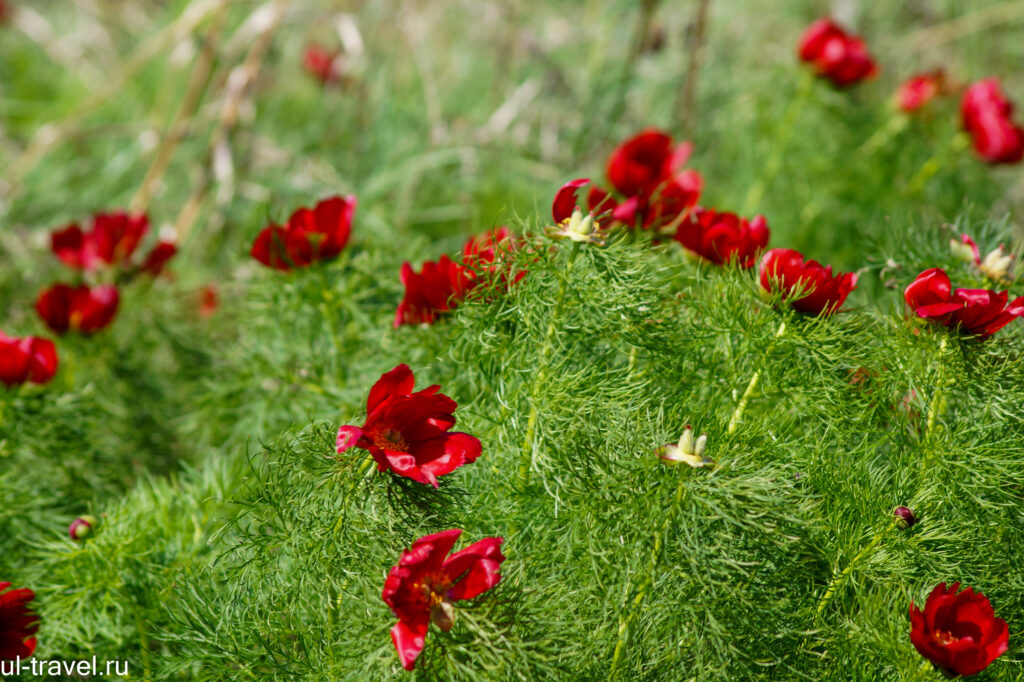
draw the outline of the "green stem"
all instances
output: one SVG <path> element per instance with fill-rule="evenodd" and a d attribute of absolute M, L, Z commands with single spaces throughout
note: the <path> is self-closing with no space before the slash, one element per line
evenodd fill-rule
<path fill-rule="evenodd" d="M 143 679 L 150 680 L 152 676 L 152 671 L 150 655 L 150 644 L 148 636 L 148 631 L 145 621 L 137 604 L 129 597 L 133 614 L 136 624 L 137 631 L 139 636 L 140 651 L 140 655 L 143 668 Z"/>
<path fill-rule="evenodd" d="M 967 148 L 970 142 L 970 137 L 965 133 L 961 132 L 953 136 L 947 144 L 942 147 L 930 158 L 923 164 L 907 185 L 907 193 L 911 196 L 915 196 L 923 191 L 928 182 L 943 166 L 953 154 Z"/>
<path fill-rule="evenodd" d="M 772 184 L 781 167 L 782 159 L 787 150 L 798 115 L 812 92 L 813 75 L 809 70 L 805 70 L 796 94 L 792 99 L 789 106 L 784 114 L 775 137 L 772 155 L 766 163 L 763 172 L 759 178 L 749 189 L 743 204 L 741 215 L 748 215 L 757 209 L 763 197 L 764 193 Z"/>
<path fill-rule="evenodd" d="M 614 678 L 621 660 L 625 652 L 627 636 L 629 627 L 639 614 L 639 609 L 653 585 L 654 577 L 662 553 L 663 541 L 678 512 L 685 490 L 685 484 L 689 471 L 688 467 L 680 467 L 680 478 L 671 507 L 660 527 L 654 534 L 654 544 L 651 555 L 649 565 L 643 580 L 637 587 L 636 595 L 630 604 L 629 613 L 619 619 L 618 636 L 610 669 L 609 678 Z"/>
<path fill-rule="evenodd" d="M 347 501 L 350 496 L 358 486 L 375 461 L 372 457 L 367 457 L 358 470 L 356 475 L 345 491 L 343 498 L 343 508 L 339 517 L 332 530 L 333 533 L 338 533 L 344 524 L 347 508 Z"/>
<path fill-rule="evenodd" d="M 758 386 L 761 374 L 759 370 L 754 373 L 732 415 L 728 424 L 727 433 L 732 434 L 736 431 L 751 396 Z M 774 337 L 776 339 L 782 337 L 786 330 L 786 322 L 780 323 L 780 325 Z"/>
<path fill-rule="evenodd" d="M 881 127 L 864 143 L 855 151 L 854 155 L 860 157 L 869 157 L 876 153 L 880 148 L 889 144 L 893 138 L 905 129 L 909 125 L 910 117 L 903 113 L 896 113 L 885 125 Z"/>

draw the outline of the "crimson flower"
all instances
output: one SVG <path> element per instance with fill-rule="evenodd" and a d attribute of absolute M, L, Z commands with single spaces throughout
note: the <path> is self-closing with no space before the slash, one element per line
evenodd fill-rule
<path fill-rule="evenodd" d="M 992 164 L 1005 163 L 1010 164 L 1020 162 L 1024 157 L 1024 129 L 1012 120 L 1014 105 L 1003 95 L 998 78 L 989 78 L 971 84 L 966 90 L 961 101 L 961 116 L 963 130 L 970 134 L 975 151 L 982 159 Z"/>
<path fill-rule="evenodd" d="M 72 223 L 65 228 L 51 232 L 51 249 L 62 262 L 75 269 L 91 271 L 106 266 L 118 267 L 130 271 L 143 271 L 157 276 L 169 259 L 175 255 L 176 247 L 171 242 L 160 241 L 145 258 L 141 266 L 134 266 L 132 257 L 149 229 L 148 217 L 144 214 L 132 215 L 122 211 L 109 213 L 100 213 L 93 216 L 91 228 L 86 231 L 77 223 Z"/>
<path fill-rule="evenodd" d="M 737 261 L 742 268 L 752 267 L 759 253 L 764 250 L 769 239 L 769 230 L 765 218 L 759 214 L 749 221 L 729 212 L 717 212 L 713 209 L 698 208 L 681 221 L 674 238 L 686 249 L 715 264 L 723 264 L 733 260 Z"/>
<path fill-rule="evenodd" d="M 340 80 L 340 69 L 337 63 L 338 61 L 339 53 L 327 49 L 319 45 L 310 45 L 304 53 L 303 66 L 306 72 L 319 80 L 325 85 L 334 83 Z"/>
<path fill-rule="evenodd" d="M 75 287 L 62 283 L 58 283 L 43 291 L 36 302 L 36 310 L 43 321 L 56 333 L 63 334 L 70 330 L 86 334 L 92 334 L 106 327 L 113 319 L 119 306 L 119 293 L 116 287 L 111 285 L 103 285 L 92 287 L 82 285 Z"/>
<path fill-rule="evenodd" d="M 341 253 L 348 242 L 357 201 L 354 196 L 335 196 L 321 201 L 312 209 L 301 207 L 291 215 L 284 227 L 272 224 L 262 230 L 255 239 L 251 249 L 251 256 L 265 266 L 287 272 L 294 267 L 305 267 L 319 261 L 333 259 Z"/>
<path fill-rule="evenodd" d="M 996 617 L 988 598 L 969 587 L 957 594 L 961 583 L 957 582 L 948 587 L 944 582 L 937 585 L 928 596 L 923 611 L 911 603 L 909 608 L 911 625 L 910 640 L 921 655 L 951 676 L 969 676 L 980 672 L 1008 649 L 1008 630 L 1006 622 Z"/>
<path fill-rule="evenodd" d="M 912 113 L 921 109 L 932 100 L 946 91 L 946 75 L 944 69 L 936 69 L 932 71 L 917 74 L 904 81 L 897 92 L 897 102 L 900 109 L 906 113 Z"/>
<path fill-rule="evenodd" d="M 807 28 L 800 41 L 798 53 L 801 61 L 811 64 L 817 76 L 827 79 L 840 89 L 851 86 L 876 75 L 878 68 L 861 38 L 847 32 L 828 18 L 824 18 L 816 21 Z"/>
<path fill-rule="evenodd" d="M 220 304 L 217 285 L 212 282 L 200 288 L 198 292 L 199 315 L 204 318 L 208 318 L 215 314 Z"/>
<path fill-rule="evenodd" d="M 921 273 L 905 290 L 905 303 L 920 317 L 953 328 L 959 328 L 984 340 L 997 332 L 1018 317 L 1024 316 L 1024 295 L 1008 303 L 1008 292 L 995 292 L 983 289 L 953 289 L 948 275 L 940 268 L 932 268 Z"/>
<path fill-rule="evenodd" d="M 38 629 L 37 619 L 29 609 L 29 604 L 35 597 L 34 591 L 27 589 L 18 589 L 7 591 L 12 584 L 8 582 L 0 582 L 0 660 L 9 661 L 31 657 L 35 651 L 37 642 L 34 636 Z"/>
<path fill-rule="evenodd" d="M 454 412 L 458 404 L 449 397 L 438 392 L 441 386 L 434 385 L 414 393 L 414 376 L 408 365 L 402 364 L 380 377 L 369 393 L 366 420 L 362 427 L 343 425 L 337 435 L 337 453 L 342 453 L 353 447 L 367 449 L 377 463 L 379 472 L 387 470 L 418 482 L 438 487 L 437 477 L 445 475 L 465 464 L 475 461 L 481 454 L 482 446 L 478 439 L 468 434 L 448 431 L 456 424 Z"/>
<path fill-rule="evenodd" d="M 443 631 L 449 631 L 454 626 L 454 613 L 453 602 L 475 598 L 496 586 L 502 580 L 498 570 L 505 559 L 501 552 L 502 537 L 485 538 L 449 556 L 451 550 L 462 531 L 457 528 L 418 538 L 390 571 L 384 585 L 382 597 L 398 618 L 391 631 L 392 640 L 404 669 L 412 670 L 425 642 L 431 620 Z"/>
<path fill-rule="evenodd" d="M 788 299 L 795 310 L 816 315 L 831 315 L 840 308 L 851 291 L 856 288 L 857 278 L 855 273 L 833 273 L 831 265 L 824 267 L 814 260 L 805 261 L 801 253 L 791 249 L 776 248 L 765 253 L 759 264 L 761 286 L 768 293 L 782 292 L 783 299 Z"/>
<path fill-rule="evenodd" d="M 48 382 L 56 372 L 58 361 L 55 347 L 52 341 L 31 336 L 20 338 L 8 337 L 0 331 L 0 382 L 8 386 L 20 385 L 29 382 L 40 384 Z"/>

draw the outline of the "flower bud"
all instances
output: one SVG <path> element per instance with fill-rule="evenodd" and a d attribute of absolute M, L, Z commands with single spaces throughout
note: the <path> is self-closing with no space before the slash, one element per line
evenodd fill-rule
<path fill-rule="evenodd" d="M 1014 258 L 1013 254 L 1006 254 L 1001 244 L 986 256 L 979 265 L 979 268 L 986 277 L 993 281 L 1000 282 L 1006 279 Z"/>
<path fill-rule="evenodd" d="M 695 439 L 691 425 L 686 425 L 678 444 L 668 444 L 659 448 L 656 452 L 663 462 L 670 465 L 674 465 L 683 462 L 694 468 L 703 467 L 709 464 L 713 464 L 713 460 L 704 456 L 707 440 L 707 434 L 702 434 Z"/>
<path fill-rule="evenodd" d="M 894 509 L 894 516 L 897 527 L 904 530 L 909 528 L 916 524 L 918 520 L 913 513 L 912 510 L 905 506 L 901 506 Z"/>
<path fill-rule="evenodd" d="M 84 515 L 75 519 L 70 525 L 68 531 L 69 537 L 73 540 L 78 541 L 87 539 L 93 536 L 95 527 L 98 521 L 92 515 Z"/>
<path fill-rule="evenodd" d="M 949 244 L 950 250 L 953 257 L 967 263 L 978 263 L 979 259 L 979 254 L 977 246 L 973 239 L 966 234 L 962 234 L 959 240 L 955 239 L 950 239 Z"/>

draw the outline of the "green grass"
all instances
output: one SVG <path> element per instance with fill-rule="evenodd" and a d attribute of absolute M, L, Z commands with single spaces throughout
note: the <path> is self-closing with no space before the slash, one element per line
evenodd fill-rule
<path fill-rule="evenodd" d="M 429 679 L 940 679 L 909 644 L 907 607 L 941 581 L 962 581 L 984 592 L 1010 627 L 1010 650 L 979 678 L 1024 679 L 1021 467 L 1024 460 L 1024 330 L 1018 321 L 984 344 L 962 342 L 909 319 L 901 292 L 920 270 L 941 265 L 964 287 L 985 283 L 948 253 L 949 223 L 975 236 L 984 253 L 1001 242 L 1020 250 L 1021 167 L 988 168 L 967 152 L 950 155 L 919 194 L 908 190 L 910 179 L 957 131 L 957 99 L 946 99 L 872 155 L 856 151 L 893 116 L 889 98 L 903 76 L 941 64 L 961 81 L 999 74 L 1009 95 L 1024 105 L 1024 6 L 1013 2 L 848 3 L 883 70 L 877 79 L 842 94 L 814 81 L 803 104 L 793 106 L 803 76 L 793 53 L 800 33 L 829 3 L 712 2 L 691 127 L 683 131 L 682 94 L 690 52 L 684 42 L 697 2 L 661 2 L 653 22 L 667 37 L 663 49 L 629 60 L 640 3 L 614 1 L 291 2 L 225 135 L 217 171 L 210 162 L 230 75 L 260 44 L 252 17 L 275 3 L 218 2 L 103 2 L 22 3 L 51 28 L 52 39 L 24 29 L 25 16 L 0 28 L 0 325 L 7 334 L 45 334 L 31 306 L 40 288 L 67 274 L 47 249 L 48 230 L 132 202 L 183 99 L 205 36 L 215 57 L 202 100 L 179 121 L 180 142 L 148 208 L 153 224 L 187 226 L 171 279 L 131 285 L 113 327 L 94 337 L 58 340 L 62 369 L 50 385 L 0 392 L 0 580 L 35 589 L 41 622 L 38 658 L 128 659 L 137 679 L 389 679 L 404 676 L 387 633 L 395 618 L 380 597 L 385 574 L 415 537 L 450 527 L 465 528 L 465 541 L 502 534 L 507 555 L 500 587 L 460 609 L 451 634 L 432 628 L 414 676 Z M 862 276 L 843 313 L 827 320 L 803 319 L 762 302 L 752 273 L 693 264 L 672 244 L 617 239 L 604 249 L 541 249 L 517 256 L 528 277 L 428 328 L 390 328 L 401 294 L 399 266 L 457 253 L 466 237 L 505 223 L 518 233 L 541 231 L 556 187 L 576 176 L 603 179 L 605 158 L 620 140 L 651 125 L 696 143 L 691 165 L 706 177 L 702 204 L 737 212 L 760 181 L 772 241 Z M 384 474 L 362 475 L 362 451 L 333 456 L 337 426 L 362 422 L 367 391 L 379 375 L 403 361 L 458 401 L 459 428 L 483 440 L 484 456 L 447 477 L 437 492 Z M 340 260 L 283 276 L 260 267 L 246 253 L 259 228 L 333 192 L 359 196 L 353 239 Z M 349 59 L 350 85 L 326 90 L 300 71 L 306 42 L 339 43 L 333 23 L 350 12 L 365 49 Z M 663 467 L 652 453 L 689 423 L 708 434 L 715 471 Z M 212 9 L 184 41 L 169 41 L 127 73 L 139 46 L 156 41 L 191 5 Z M 77 545 L 66 538 L 67 524 L 87 511 L 103 520 L 96 538 Z M 210 320 L 197 315 L 197 290 L 217 282 L 222 306 Z M 909 533 L 889 528 L 892 508 L 906 503 L 924 519 Z M 735 434 L 726 427 L 753 372 L 762 376 Z M 194 221 L 181 217 L 190 196 L 200 199 Z"/>

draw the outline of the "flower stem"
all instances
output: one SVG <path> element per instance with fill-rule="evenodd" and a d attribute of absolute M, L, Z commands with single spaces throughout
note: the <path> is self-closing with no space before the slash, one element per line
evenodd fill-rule
<path fill-rule="evenodd" d="M 909 196 L 915 196 L 923 191 L 929 181 L 943 166 L 953 154 L 967 148 L 970 138 L 965 133 L 961 132 L 955 135 L 930 158 L 923 164 L 907 185 L 907 192 Z"/>
<path fill-rule="evenodd" d="M 760 378 L 760 369 L 752 376 L 733 413 L 728 424 L 727 433 L 732 434 L 736 431 L 751 396 L 758 386 Z M 786 330 L 786 323 L 782 321 L 774 337 L 776 339 L 782 337 Z"/>
<path fill-rule="evenodd" d="M 881 127 L 864 143 L 855 151 L 854 156 L 859 157 L 869 157 L 876 153 L 877 151 L 891 142 L 893 138 L 905 129 L 909 123 L 910 117 L 902 113 L 896 113 L 885 125 Z"/>
<path fill-rule="evenodd" d="M 749 189 L 743 204 L 741 215 L 747 215 L 756 210 L 762 199 L 765 191 L 771 186 L 781 167 L 782 159 L 787 150 L 798 115 L 812 92 L 813 76 L 810 70 L 805 70 L 797 90 L 782 118 L 774 142 L 772 155 L 765 164 L 763 172 L 759 178 Z"/>

